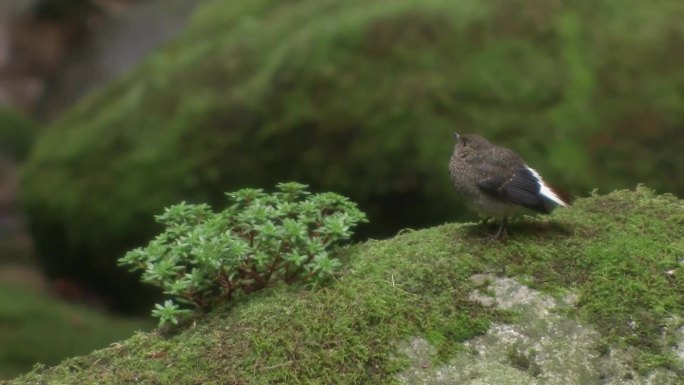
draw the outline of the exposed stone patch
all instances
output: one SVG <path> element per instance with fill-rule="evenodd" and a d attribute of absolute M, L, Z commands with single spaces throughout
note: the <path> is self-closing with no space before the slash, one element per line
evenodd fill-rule
<path fill-rule="evenodd" d="M 675 336 L 676 334 L 676 339 L 678 342 L 674 350 L 675 353 L 684 364 L 684 326 L 682 326 L 676 331 Z"/>
<path fill-rule="evenodd" d="M 611 385 L 671 385 L 683 383 L 676 373 L 663 369 L 658 369 L 645 376 L 634 371 L 628 364 L 636 353 L 628 350 L 601 346 L 601 336 L 596 330 L 563 315 L 561 311 L 577 303 L 577 295 L 572 293 L 559 300 L 525 286 L 510 278 L 499 278 L 487 275 L 475 275 L 472 280 L 479 289 L 470 294 L 470 301 L 520 313 L 515 324 L 494 323 L 486 334 L 469 340 L 464 344 L 467 348 L 445 364 L 433 365 L 434 350 L 425 339 L 417 338 L 399 348 L 411 361 L 411 367 L 399 376 L 400 383 L 414 385 L 442 385 L 451 384 L 474 385 L 505 385 L 509 384 L 542 385 L 588 385 L 592 384 Z M 684 328 L 679 328 L 682 338 L 678 338 L 677 355 L 684 356 Z"/>

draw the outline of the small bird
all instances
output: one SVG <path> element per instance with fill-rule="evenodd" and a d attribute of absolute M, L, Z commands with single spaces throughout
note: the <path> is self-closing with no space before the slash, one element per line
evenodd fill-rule
<path fill-rule="evenodd" d="M 464 199 L 467 206 L 483 217 L 484 224 L 489 218 L 501 220 L 501 224 L 494 238 L 503 238 L 507 237 L 506 224 L 509 217 L 531 211 L 548 214 L 557 206 L 567 207 L 570 203 L 563 193 L 547 184 L 536 170 L 528 166 L 524 160 L 512 150 L 492 144 L 478 135 L 461 135 L 454 133 L 456 143 L 449 164 L 449 169 L 454 188 Z"/>

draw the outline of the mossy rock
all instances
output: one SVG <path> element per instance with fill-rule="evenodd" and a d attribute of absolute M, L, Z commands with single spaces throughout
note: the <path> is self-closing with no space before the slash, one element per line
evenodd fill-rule
<path fill-rule="evenodd" d="M 369 215 L 371 223 L 364 235 L 384 236 L 406 227 L 419 227 L 465 216 L 450 187 L 446 167 L 451 150 L 451 131 L 476 132 L 517 150 L 551 182 L 582 194 L 594 185 L 608 190 L 642 180 L 660 191 L 684 193 L 684 180 L 672 177 L 681 163 L 684 116 L 684 55 L 684 3 L 675 1 L 576 1 L 568 3 L 537 1 L 301 1 L 204 1 L 184 34 L 146 60 L 131 73 L 81 102 L 43 133 L 23 174 L 25 200 L 38 250 L 50 274 L 68 276 L 112 297 L 117 308 L 133 308 L 138 289 L 122 271 L 114 269 L 114 260 L 131 247 L 143 244 L 156 229 L 151 218 L 164 207 L 184 199 L 223 205 L 223 192 L 248 186 L 266 187 L 292 179 L 311 185 L 315 191 L 337 191 L 354 199 Z"/>
<path fill-rule="evenodd" d="M 684 201 L 643 188 L 577 200 L 572 208 L 556 210 L 550 217 L 525 218 L 511 225 L 507 242 L 495 240 L 479 224 L 450 224 L 418 231 L 409 231 L 385 241 L 370 241 L 340 250 L 345 269 L 327 286 L 313 291 L 286 285 L 275 287 L 221 308 L 177 328 L 137 334 L 130 339 L 83 357 L 72 358 L 53 368 L 41 366 L 7 384 L 113 384 L 137 382 L 143 384 L 397 384 L 445 384 L 441 380 L 458 378 L 466 384 L 512 383 L 580 385 L 603 384 L 676 384 L 684 373 L 684 274 L 683 253 Z M 507 381 L 482 381 L 500 373 Z M 508 341 L 523 337 L 527 339 L 512 345 Z M 481 349 L 493 354 L 472 355 Z"/>

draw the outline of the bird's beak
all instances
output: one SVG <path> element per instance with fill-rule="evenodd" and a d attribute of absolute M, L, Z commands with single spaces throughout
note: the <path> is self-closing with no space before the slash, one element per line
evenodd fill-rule
<path fill-rule="evenodd" d="M 460 135 L 458 133 L 454 132 L 453 135 L 454 140 L 459 141 L 460 137 Z"/>

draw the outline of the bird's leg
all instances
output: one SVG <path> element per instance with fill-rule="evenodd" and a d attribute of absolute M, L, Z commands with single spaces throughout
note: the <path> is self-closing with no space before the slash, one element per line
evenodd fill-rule
<path fill-rule="evenodd" d="M 479 224 L 482 229 L 484 229 L 485 233 L 489 234 L 491 236 L 493 231 L 493 227 L 492 225 L 496 226 L 496 221 L 494 218 L 483 216 L 480 221 Z"/>
<path fill-rule="evenodd" d="M 506 227 L 507 223 L 507 218 L 505 217 L 503 218 L 502 219 L 501 224 L 499 228 L 494 237 L 496 239 L 505 240 L 507 237 L 507 231 Z"/>

